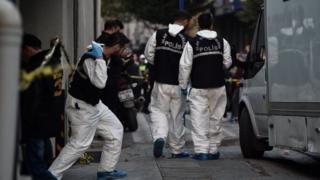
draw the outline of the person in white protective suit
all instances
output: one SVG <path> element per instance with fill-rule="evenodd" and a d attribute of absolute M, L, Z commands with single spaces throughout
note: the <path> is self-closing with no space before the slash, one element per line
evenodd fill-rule
<path fill-rule="evenodd" d="M 65 109 L 71 123 L 71 132 L 72 134 L 70 140 L 62 150 L 59 155 L 49 168 L 49 171 L 59 180 L 62 178 L 64 172 L 74 164 L 78 159 L 89 147 L 94 137 L 96 132 L 104 139 L 104 143 L 99 168 L 98 166 L 97 179 L 100 180 L 112 179 L 124 177 L 128 174 L 123 171 L 114 170 L 120 156 L 123 136 L 123 127 L 121 123 L 117 118 L 100 100 L 100 90 L 104 88 L 107 80 L 107 67 L 106 60 L 112 55 L 122 55 L 126 45 L 129 41 L 126 36 L 121 33 L 116 33 L 106 38 L 102 38 L 99 42 L 104 44 L 99 44 L 93 41 L 89 49 L 82 57 L 77 64 L 76 69 L 73 74 L 68 93 Z"/>
<path fill-rule="evenodd" d="M 196 37 L 189 41 L 186 45 L 181 56 L 179 72 L 179 84 L 182 89 L 186 89 L 189 78 L 191 79 L 191 86 L 192 86 L 189 99 L 190 103 L 191 128 L 192 138 L 194 145 L 194 153 L 193 158 L 199 160 L 212 160 L 220 158 L 218 148 L 221 143 L 222 137 L 221 127 L 220 123 L 223 116 L 226 104 L 226 94 L 224 76 L 224 68 L 229 68 L 232 62 L 230 52 L 230 45 L 226 40 L 218 36 L 216 32 L 212 30 L 212 18 L 210 14 L 203 14 L 198 17 L 198 22 L 200 29 L 197 33 Z"/>
<path fill-rule="evenodd" d="M 153 152 L 154 157 L 158 158 L 162 156 L 163 148 L 168 137 L 168 142 L 173 158 L 178 158 L 189 157 L 188 153 L 181 151 L 185 143 L 184 136 L 185 128 L 184 130 L 183 118 L 185 98 L 182 94 L 178 81 L 179 61 L 184 47 L 188 38 L 185 33 L 185 30 L 189 23 L 191 17 L 186 11 L 179 11 L 175 16 L 173 20 L 173 24 L 169 24 L 169 27 L 165 29 L 159 30 L 152 35 L 148 41 L 145 50 L 145 56 L 149 63 L 153 65 L 154 80 L 155 80 L 151 96 L 151 102 L 149 106 L 151 119 L 151 129 L 154 143 Z M 170 113 L 169 119 L 166 117 Z"/>

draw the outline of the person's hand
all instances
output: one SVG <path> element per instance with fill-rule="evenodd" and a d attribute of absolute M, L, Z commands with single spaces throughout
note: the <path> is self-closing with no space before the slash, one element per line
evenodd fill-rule
<path fill-rule="evenodd" d="M 181 87 L 181 93 L 183 96 L 187 96 L 188 92 L 187 89 L 182 89 Z"/>
<path fill-rule="evenodd" d="M 132 50 L 128 48 L 124 48 L 121 52 L 120 54 L 121 58 L 128 59 L 132 58 L 133 52 L 132 54 Z"/>
<path fill-rule="evenodd" d="M 235 66 L 236 67 L 231 68 L 229 72 L 231 73 L 231 76 L 235 76 L 238 70 L 239 69 Z"/>
<path fill-rule="evenodd" d="M 103 59 L 103 47 L 101 46 L 102 45 L 97 43 L 93 41 L 92 40 L 91 47 L 89 47 L 89 50 L 84 54 L 90 56 L 96 59 Z"/>

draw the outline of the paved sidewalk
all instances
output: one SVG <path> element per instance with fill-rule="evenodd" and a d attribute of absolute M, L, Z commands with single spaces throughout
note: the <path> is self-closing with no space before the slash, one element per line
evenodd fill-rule
<path fill-rule="evenodd" d="M 149 124 L 149 116 L 139 113 L 138 116 L 138 123 L 139 127 L 137 131 L 133 133 L 125 133 L 121 157 L 117 168 L 128 172 L 129 176 L 122 180 L 177 180 L 181 179 L 186 180 L 203 180 L 211 177 L 210 172 L 207 167 L 208 164 L 194 160 L 190 158 L 184 159 L 170 159 L 170 154 L 166 147 L 164 153 L 166 157 L 158 159 L 154 159 L 152 153 L 152 141 Z M 63 180 L 96 180 L 96 172 L 100 155 L 101 141 L 95 141 L 89 152 L 94 158 L 94 162 L 89 165 L 75 165 L 65 173 Z M 225 137 L 222 146 L 230 146 L 238 144 L 238 126 L 236 123 L 224 122 L 222 123 L 223 129 L 223 133 Z M 186 150 L 192 153 L 192 146 L 190 130 L 187 130 L 186 135 L 187 145 Z M 187 115 L 186 128 L 190 127 L 189 117 Z M 213 166 L 216 161 L 210 161 Z M 223 147 L 222 147 L 222 157 L 224 153 Z M 234 147 L 238 149 L 238 146 Z"/>
<path fill-rule="evenodd" d="M 122 179 L 125 180 L 210 180 L 213 175 L 216 171 L 220 171 L 224 176 L 230 174 L 229 177 L 234 177 L 233 169 L 229 167 L 233 158 L 240 158 L 241 154 L 232 154 L 236 157 L 230 157 L 230 152 L 235 151 L 232 149 L 239 149 L 239 147 L 234 145 L 221 147 L 221 160 L 215 161 L 198 161 L 191 158 L 175 159 L 170 158 L 170 154 L 166 148 L 164 153 L 165 157 L 157 159 L 153 158 L 152 153 L 152 144 L 133 144 L 123 149 L 119 164 L 117 168 L 128 172 L 128 177 Z M 63 179 L 64 180 L 95 180 L 98 163 L 92 163 L 89 165 L 76 165 L 67 171 Z M 233 168 L 243 169 L 248 167 L 244 164 L 235 164 Z M 191 146 L 187 146 L 187 151 L 191 152 Z M 211 172 L 213 167 L 216 169 L 215 172 Z"/>
<path fill-rule="evenodd" d="M 162 180 L 161 174 L 156 162 L 153 157 L 151 153 L 152 147 L 148 144 L 133 144 L 123 149 L 120 160 L 117 169 L 125 170 L 130 175 L 122 180 Z M 77 165 L 73 166 L 70 170 L 68 170 L 63 179 L 64 180 L 96 180 L 96 174 L 98 163 L 92 163 L 89 165 Z"/>

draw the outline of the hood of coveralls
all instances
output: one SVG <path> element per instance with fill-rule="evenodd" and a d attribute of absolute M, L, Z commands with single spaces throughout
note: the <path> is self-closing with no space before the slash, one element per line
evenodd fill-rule
<path fill-rule="evenodd" d="M 200 30 L 202 31 L 198 31 L 197 34 L 198 35 L 204 38 L 209 39 L 213 39 L 217 37 L 217 32 L 216 31 L 208 30 Z"/>
<path fill-rule="evenodd" d="M 184 29 L 184 26 L 176 24 L 169 24 L 168 28 L 170 29 L 168 31 L 170 35 L 174 37 L 180 32 Z"/>

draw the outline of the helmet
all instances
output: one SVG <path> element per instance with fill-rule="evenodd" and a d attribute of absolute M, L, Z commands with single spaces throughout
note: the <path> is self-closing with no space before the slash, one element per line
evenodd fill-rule
<path fill-rule="evenodd" d="M 143 54 L 142 53 L 139 57 L 140 60 L 145 59 L 145 55 Z"/>

